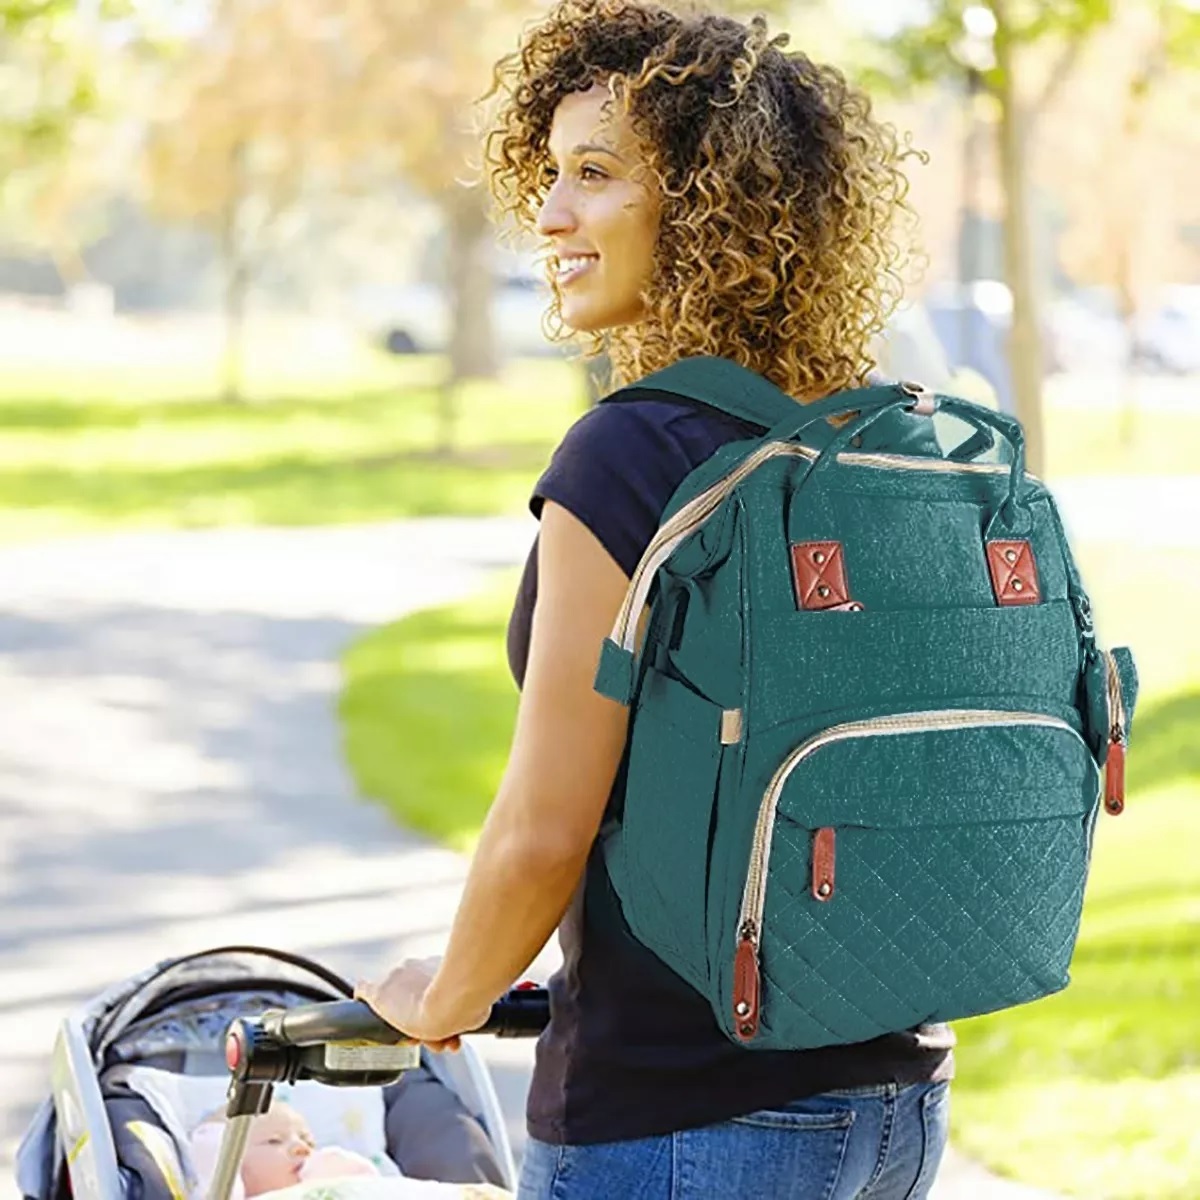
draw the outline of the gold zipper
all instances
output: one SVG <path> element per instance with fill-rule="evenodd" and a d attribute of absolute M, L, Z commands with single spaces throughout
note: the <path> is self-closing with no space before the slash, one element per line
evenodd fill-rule
<path fill-rule="evenodd" d="M 1011 474 L 1011 465 L 998 463 L 959 463 L 949 460 L 926 459 L 921 457 L 882 453 L 846 452 L 838 453 L 837 462 L 852 465 L 949 473 L 999 474 L 1006 475 Z M 1039 478 L 1026 470 L 1023 477 L 1039 483 Z"/>
<path fill-rule="evenodd" d="M 806 740 L 786 757 L 772 777 L 760 805 L 738 921 L 738 949 L 735 961 L 735 977 L 753 980 L 746 997 L 734 995 L 735 1026 L 743 1040 L 749 1040 L 757 1030 L 758 959 L 766 897 L 769 859 L 777 810 L 782 791 L 795 769 L 816 751 L 831 743 L 868 736 L 886 736 L 952 729 L 1029 725 L 1065 729 L 1084 744 L 1078 733 L 1064 720 L 1038 713 L 991 710 L 939 710 L 868 719 L 833 726 Z M 751 967 L 746 946 L 753 947 L 754 962 Z"/>
<path fill-rule="evenodd" d="M 1125 713 L 1118 669 L 1114 657 L 1109 650 L 1102 651 L 1106 662 L 1110 739 L 1123 742 L 1125 737 Z"/>
<path fill-rule="evenodd" d="M 646 602 L 654 575 L 681 543 L 704 524 L 738 485 L 767 461 L 780 456 L 802 457 L 815 462 L 819 453 L 796 442 L 771 442 L 757 450 L 732 471 L 686 504 L 656 532 L 635 569 L 612 630 L 611 640 L 627 651 L 634 652 L 638 617 Z M 961 463 L 895 454 L 840 452 L 836 461 L 850 465 L 947 473 L 1008 474 L 1012 468 L 1004 464 Z M 1027 472 L 1026 479 L 1037 480 Z"/>
<path fill-rule="evenodd" d="M 1120 815 L 1125 805 L 1126 716 L 1120 684 L 1119 673 L 1114 656 L 1106 649 L 1103 653 L 1106 664 L 1109 727 L 1108 732 L 1109 746 L 1105 770 L 1105 809 L 1112 815 Z"/>
<path fill-rule="evenodd" d="M 682 541 L 706 522 L 738 484 L 772 458 L 783 456 L 802 457 L 813 461 L 818 457 L 817 452 L 795 442 L 771 442 L 758 449 L 732 471 L 682 507 L 670 520 L 663 524 L 650 542 L 632 577 L 612 631 L 611 640 L 629 651 L 633 652 L 638 617 L 645 604 L 654 575 Z"/>

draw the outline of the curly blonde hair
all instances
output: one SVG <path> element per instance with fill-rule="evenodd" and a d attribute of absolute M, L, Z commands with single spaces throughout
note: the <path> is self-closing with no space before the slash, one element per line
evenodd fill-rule
<path fill-rule="evenodd" d="M 548 185 L 548 141 L 555 110 L 565 95 L 607 85 L 615 111 L 627 117 L 661 195 L 660 224 L 653 264 L 642 297 L 645 317 L 635 324 L 594 333 L 567 334 L 556 287 L 544 327 L 552 340 L 581 343 L 588 357 L 608 351 L 615 385 L 627 384 L 688 355 L 720 355 L 760 372 L 796 399 L 808 400 L 863 383 L 875 363 L 869 348 L 902 297 L 912 239 L 898 240 L 899 216 L 910 233 L 915 226 L 901 163 L 913 152 L 891 126 L 873 118 L 870 101 L 834 67 L 814 63 L 804 53 L 783 51 L 788 35 L 771 36 L 761 15 L 746 23 L 699 9 L 635 0 L 560 0 L 546 17 L 527 29 L 517 50 L 497 62 L 488 99 L 500 98 L 485 139 L 485 172 L 500 216 L 522 233 L 533 231 Z"/>

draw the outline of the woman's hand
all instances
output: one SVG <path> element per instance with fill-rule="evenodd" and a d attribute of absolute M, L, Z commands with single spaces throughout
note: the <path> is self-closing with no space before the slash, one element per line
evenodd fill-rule
<path fill-rule="evenodd" d="M 359 981 L 355 988 L 355 998 L 365 1001 L 383 1020 L 410 1038 L 438 1051 L 459 1049 L 461 1034 L 480 1028 L 492 1013 L 490 1004 L 478 1011 L 452 1012 L 437 1003 L 437 998 L 430 988 L 441 962 L 439 956 L 422 959 L 408 959 L 392 969 L 381 982 Z"/>

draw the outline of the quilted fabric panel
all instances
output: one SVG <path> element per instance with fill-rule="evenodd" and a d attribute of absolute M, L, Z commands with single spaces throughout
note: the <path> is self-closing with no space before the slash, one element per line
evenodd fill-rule
<path fill-rule="evenodd" d="M 1063 988 L 1079 922 L 1088 853 L 1089 822 L 1076 816 L 1043 820 L 900 830 L 838 829 L 838 892 L 829 903 L 816 902 L 806 888 L 813 832 L 788 821 L 779 821 L 773 841 L 762 953 L 763 1017 L 755 1048 L 802 1047 L 861 1041 L 929 1020 L 951 1020 L 1032 1000 Z"/>

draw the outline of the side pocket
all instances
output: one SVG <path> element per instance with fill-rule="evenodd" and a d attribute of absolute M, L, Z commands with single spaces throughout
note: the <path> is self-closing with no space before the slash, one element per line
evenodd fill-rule
<path fill-rule="evenodd" d="M 1139 681 L 1132 653 L 1128 647 L 1118 647 L 1106 652 L 1097 648 L 1083 667 L 1084 716 L 1086 724 L 1086 739 L 1098 764 L 1102 766 L 1107 762 L 1114 725 L 1119 722 L 1126 742 L 1129 738 L 1138 692 Z M 1115 698 L 1120 704 L 1114 705 Z"/>
<path fill-rule="evenodd" d="M 700 991 L 707 990 L 706 905 L 710 828 L 722 753 L 720 733 L 722 708 L 703 698 L 678 681 L 652 669 L 647 672 L 633 724 L 619 853 L 624 870 L 613 875 L 627 921 L 636 937 Z"/>
<path fill-rule="evenodd" d="M 1094 645 L 1083 666 L 1082 713 L 1084 720 L 1085 739 L 1098 765 L 1103 766 L 1107 758 L 1110 727 L 1109 718 L 1108 670 L 1106 656 Z"/>

